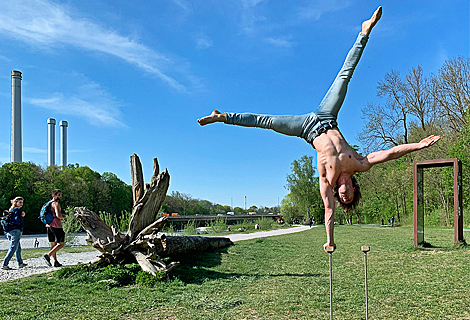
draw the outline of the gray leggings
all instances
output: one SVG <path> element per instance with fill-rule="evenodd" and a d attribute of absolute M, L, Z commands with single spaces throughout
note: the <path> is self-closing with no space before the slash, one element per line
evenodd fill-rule
<path fill-rule="evenodd" d="M 361 32 L 353 46 L 349 52 L 342 67 L 333 83 L 317 109 L 313 112 L 303 115 L 261 115 L 249 113 L 226 113 L 227 118 L 226 123 L 229 124 L 248 127 L 256 127 L 268 129 L 287 135 L 301 137 L 311 144 L 315 138 L 329 129 L 337 127 L 337 116 L 345 98 L 348 84 L 359 61 L 369 37 Z"/>

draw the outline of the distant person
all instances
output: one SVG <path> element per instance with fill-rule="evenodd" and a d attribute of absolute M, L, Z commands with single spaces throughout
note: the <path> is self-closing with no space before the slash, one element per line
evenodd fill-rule
<path fill-rule="evenodd" d="M 62 194 L 60 190 L 56 189 L 52 191 L 52 200 L 53 200 L 50 204 L 50 208 L 54 217 L 53 221 L 49 224 L 46 224 L 48 239 L 51 245 L 51 250 L 46 254 L 43 257 L 45 261 L 48 266 L 52 266 L 51 257 L 53 258 L 54 262 L 54 267 L 60 267 L 63 265 L 58 262 L 57 257 L 57 253 L 60 249 L 64 247 L 65 243 L 65 233 L 62 226 L 61 221 L 66 217 L 61 211 L 60 201 L 62 198 Z"/>
<path fill-rule="evenodd" d="M 336 247 L 334 240 L 334 217 L 335 199 L 345 212 L 350 212 L 356 208 L 361 197 L 359 185 L 353 175 L 358 172 L 364 172 L 370 170 L 373 165 L 399 158 L 411 152 L 431 146 L 438 141 L 441 137 L 432 135 L 418 143 L 407 144 L 396 146 L 388 150 L 374 152 L 366 156 L 359 155 L 348 143 L 338 129 L 337 117 L 345 98 L 349 82 L 365 48 L 372 30 L 381 17 L 383 8 L 379 6 L 370 19 L 362 22 L 362 29 L 357 38 L 336 78 L 317 109 L 313 112 L 302 115 L 262 115 L 250 113 L 223 113 L 215 110 L 208 116 L 198 119 L 198 123 L 202 126 L 217 122 L 247 127 L 256 127 L 274 130 L 279 133 L 302 138 L 317 151 L 317 169 L 319 173 L 319 189 L 325 208 L 325 222 L 327 237 L 327 241 L 324 245 L 325 252 L 327 246 Z"/>
<path fill-rule="evenodd" d="M 381 224 L 382 225 L 384 225 L 384 219 L 382 217 Z"/>
<path fill-rule="evenodd" d="M 3 263 L 2 270 L 13 270 L 8 264 L 15 253 L 19 269 L 28 265 L 23 262 L 21 255 L 21 246 L 20 241 L 23 231 L 25 212 L 21 210 L 24 202 L 23 198 L 18 196 L 11 200 L 12 204 L 7 214 L 4 218 L 4 222 L 2 224 L 4 228 L 5 235 L 10 242 L 9 248 Z"/>
<path fill-rule="evenodd" d="M 260 228 L 260 226 L 257 222 L 255 225 L 255 229 L 259 230 Z"/>
<path fill-rule="evenodd" d="M 39 242 L 37 238 L 35 238 L 34 243 L 34 248 L 38 248 L 39 246 Z"/>
<path fill-rule="evenodd" d="M 316 222 L 316 221 L 315 217 L 312 217 L 312 225 L 314 226 Z"/>
<path fill-rule="evenodd" d="M 395 225 L 395 219 L 393 215 L 390 219 L 390 223 L 393 228 Z"/>

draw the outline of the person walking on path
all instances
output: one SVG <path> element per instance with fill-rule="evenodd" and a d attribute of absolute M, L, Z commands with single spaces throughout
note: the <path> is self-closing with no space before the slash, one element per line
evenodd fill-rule
<path fill-rule="evenodd" d="M 23 231 L 25 212 L 20 210 L 24 203 L 24 199 L 18 196 L 11 200 L 12 204 L 6 218 L 8 222 L 4 227 L 5 235 L 10 242 L 9 248 L 3 263 L 2 270 L 14 270 L 9 267 L 9 263 L 14 254 L 16 253 L 16 258 L 19 269 L 28 265 L 23 262 L 21 255 L 21 246 L 20 241 Z"/>
<path fill-rule="evenodd" d="M 317 109 L 311 113 L 303 115 L 271 116 L 246 113 L 223 113 L 215 110 L 208 116 L 198 119 L 198 123 L 202 126 L 216 122 L 248 127 L 256 127 L 268 129 L 290 136 L 297 136 L 306 140 L 317 152 L 317 168 L 319 172 L 320 193 L 325 207 L 325 222 L 327 237 L 327 241 L 324 245 L 325 251 L 327 246 L 337 247 L 334 241 L 334 217 L 335 199 L 343 210 L 347 212 L 354 210 L 357 206 L 361 196 L 359 185 L 353 175 L 357 172 L 364 172 L 369 170 L 373 165 L 399 158 L 406 154 L 433 145 L 441 138 L 433 135 L 416 143 L 400 145 L 387 150 L 375 152 L 365 156 L 359 155 L 347 142 L 339 130 L 336 120 L 339 111 L 344 101 L 350 79 L 360 59 L 372 29 L 380 19 L 382 14 L 382 7 L 378 7 L 370 19 L 362 22 L 362 30 L 352 48 L 349 52 L 343 65 L 332 85 Z"/>
<path fill-rule="evenodd" d="M 64 247 L 65 243 L 65 233 L 62 226 L 61 221 L 66 217 L 62 213 L 60 203 L 59 203 L 62 198 L 62 194 L 60 190 L 56 189 L 52 191 L 52 200 L 53 200 L 50 204 L 50 209 L 52 212 L 54 219 L 50 224 L 46 224 L 47 232 L 49 241 L 51 245 L 51 250 L 46 254 L 43 257 L 45 261 L 48 266 L 52 266 L 51 260 L 51 256 L 54 262 L 53 267 L 60 267 L 63 265 L 58 262 L 57 257 L 57 253 L 60 249 Z"/>

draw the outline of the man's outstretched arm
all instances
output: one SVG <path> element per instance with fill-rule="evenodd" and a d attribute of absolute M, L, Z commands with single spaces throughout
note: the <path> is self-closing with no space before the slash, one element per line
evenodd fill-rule
<path fill-rule="evenodd" d="M 326 246 L 332 246 L 336 248 L 334 241 L 334 208 L 335 206 L 332 187 L 329 183 L 326 177 L 320 177 L 320 193 L 324 203 L 325 209 L 325 224 L 327 236 L 327 241 L 324 246 L 326 252 Z"/>
<path fill-rule="evenodd" d="M 362 159 L 362 166 L 358 172 L 363 172 L 369 170 L 373 165 L 389 161 L 390 160 L 397 159 L 411 152 L 423 149 L 432 145 L 437 142 L 440 138 L 440 136 L 431 135 L 417 143 L 413 143 L 396 146 L 390 149 L 371 153 Z"/>

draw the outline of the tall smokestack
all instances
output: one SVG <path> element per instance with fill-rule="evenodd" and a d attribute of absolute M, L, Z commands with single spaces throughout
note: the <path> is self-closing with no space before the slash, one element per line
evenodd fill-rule
<path fill-rule="evenodd" d="M 53 118 L 48 118 L 47 122 L 48 126 L 48 165 L 55 165 L 55 130 L 56 120 Z"/>
<path fill-rule="evenodd" d="M 11 124 L 11 162 L 22 162 L 22 141 L 21 118 L 21 88 L 22 72 L 13 70 L 11 73 L 12 83 L 12 101 Z"/>
<path fill-rule="evenodd" d="M 66 168 L 67 164 L 67 134 L 68 122 L 64 120 L 63 120 L 61 121 L 60 122 L 60 127 L 61 151 L 61 166 Z"/>

